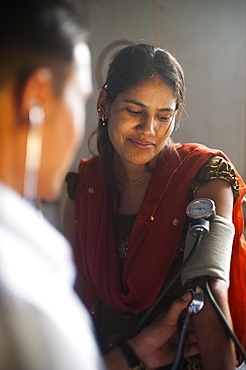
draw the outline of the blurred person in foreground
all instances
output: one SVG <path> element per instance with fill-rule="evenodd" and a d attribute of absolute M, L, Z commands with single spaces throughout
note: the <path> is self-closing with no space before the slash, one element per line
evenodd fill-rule
<path fill-rule="evenodd" d="M 86 41 L 86 32 L 83 27 L 83 9 L 81 1 L 65 0 L 2 0 L 1 4 L 0 17 L 0 197 L 0 357 L 1 369 L 49 370 L 104 369 L 104 362 L 101 357 L 94 339 L 93 330 L 89 316 L 73 290 L 73 284 L 75 273 L 67 241 L 46 221 L 35 207 L 36 200 L 41 199 L 52 200 L 59 194 L 61 184 L 83 137 L 84 129 L 86 100 L 92 89 L 90 71 L 90 54 Z M 174 357 L 176 348 L 174 335 L 179 316 L 190 300 L 190 295 L 186 295 L 175 302 L 168 315 L 160 319 L 159 324 L 148 328 L 132 341 L 132 348 L 138 348 L 139 357 L 143 351 L 162 363 L 169 361 L 165 356 Z M 109 369 L 127 369 L 128 365 L 122 353 L 116 350 L 105 360 Z"/>

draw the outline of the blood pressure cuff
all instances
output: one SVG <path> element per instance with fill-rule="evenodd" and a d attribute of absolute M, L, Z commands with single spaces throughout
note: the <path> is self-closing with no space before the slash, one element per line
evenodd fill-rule
<path fill-rule="evenodd" d="M 201 276 L 208 276 L 220 278 L 226 281 L 229 287 L 230 266 L 233 240 L 235 231 L 233 223 L 226 218 L 216 215 L 214 219 L 210 224 L 210 232 L 203 237 L 199 246 L 185 269 L 181 275 L 181 282 L 184 287 L 188 280 Z M 184 261 L 193 247 L 196 239 L 188 230 L 186 238 L 184 254 Z"/>

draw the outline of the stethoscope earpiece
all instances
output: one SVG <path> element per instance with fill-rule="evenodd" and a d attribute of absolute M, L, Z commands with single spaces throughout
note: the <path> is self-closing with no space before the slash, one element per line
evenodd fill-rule
<path fill-rule="evenodd" d="M 45 117 L 44 111 L 42 107 L 38 105 L 34 105 L 30 108 L 29 113 L 29 124 L 32 126 L 36 126 L 41 124 L 44 120 L 44 115 Z"/>

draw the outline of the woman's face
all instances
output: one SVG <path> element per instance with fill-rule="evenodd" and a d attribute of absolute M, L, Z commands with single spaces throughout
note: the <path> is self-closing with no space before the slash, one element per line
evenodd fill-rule
<path fill-rule="evenodd" d="M 85 117 L 86 102 L 92 88 L 90 64 L 90 53 L 87 45 L 82 43 L 75 46 L 74 53 L 74 63 L 70 73 L 64 85 L 61 95 L 55 98 L 50 109 L 48 123 L 45 127 L 43 141 L 43 164 L 41 161 L 41 171 L 43 167 L 43 175 L 40 180 L 39 189 L 39 193 L 44 198 L 51 198 L 57 195 L 59 191 L 65 175 L 74 158 L 75 154 L 84 135 Z"/>
<path fill-rule="evenodd" d="M 109 137 L 123 165 L 134 164 L 144 164 L 154 159 L 164 147 L 167 139 L 173 131 L 175 123 L 175 115 L 176 99 L 173 95 L 172 90 L 158 75 L 146 81 L 141 83 L 119 94 L 112 103 L 108 107 L 108 131 Z"/>

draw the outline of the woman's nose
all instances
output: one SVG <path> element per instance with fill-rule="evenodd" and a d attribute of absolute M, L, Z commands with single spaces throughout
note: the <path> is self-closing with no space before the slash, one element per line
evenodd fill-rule
<path fill-rule="evenodd" d="M 157 124 L 156 120 L 154 116 L 147 116 L 149 117 L 144 117 L 141 123 L 139 128 L 142 132 L 145 135 L 154 136 L 156 133 L 156 128 Z"/>

